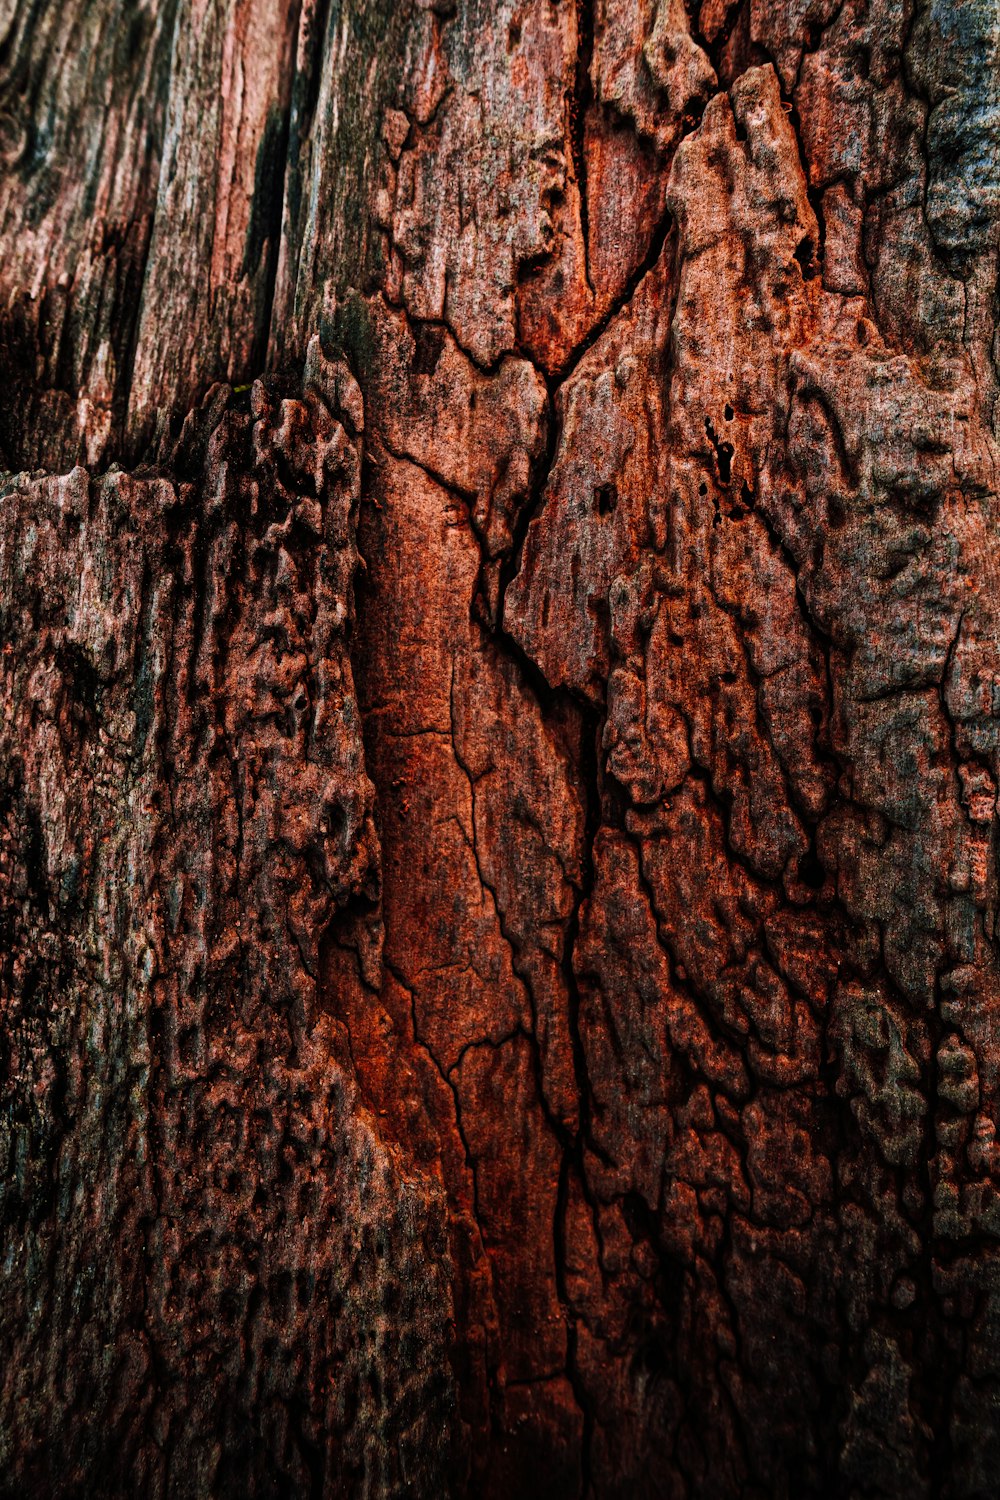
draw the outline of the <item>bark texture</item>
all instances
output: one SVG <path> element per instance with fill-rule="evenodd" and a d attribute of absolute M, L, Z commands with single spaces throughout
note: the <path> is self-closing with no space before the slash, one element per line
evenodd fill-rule
<path fill-rule="evenodd" d="M 3 1496 L 663 1497 L 667 1500 L 989 1500 L 1000 1468 L 1000 1002 L 997 817 L 1000 746 L 1000 508 L 997 475 L 1000 19 L 985 0 L 9 0 L 0 9 L 0 1487 Z"/>

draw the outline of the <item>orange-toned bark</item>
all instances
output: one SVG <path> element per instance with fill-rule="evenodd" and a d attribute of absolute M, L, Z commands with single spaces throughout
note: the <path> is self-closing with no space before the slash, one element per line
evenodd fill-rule
<path fill-rule="evenodd" d="M 1000 1189 L 996 835 L 1000 704 L 995 307 L 1000 207 L 1000 31 L 980 0 L 704 0 L 440 0 L 176 4 L 13 7 L 0 60 L 0 345 L 5 363 L 0 543 L 0 1475 L 3 1494 L 863 1497 L 989 1496 L 1000 1450 Z"/>

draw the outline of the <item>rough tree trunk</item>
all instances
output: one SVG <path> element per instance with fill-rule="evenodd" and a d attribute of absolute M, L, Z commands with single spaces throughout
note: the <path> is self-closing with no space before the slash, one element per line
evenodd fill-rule
<path fill-rule="evenodd" d="M 5 1496 L 655 1496 L 683 1500 L 994 1496 L 1000 1467 L 1000 1070 L 996 817 L 1000 688 L 996 423 L 1000 30 L 983 0 L 424 0 L 7 0 L 0 13 L 0 1077 L 0 1491 Z"/>

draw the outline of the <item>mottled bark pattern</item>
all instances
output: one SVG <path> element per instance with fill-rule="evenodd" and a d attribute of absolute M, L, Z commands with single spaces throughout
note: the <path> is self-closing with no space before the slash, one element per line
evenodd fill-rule
<path fill-rule="evenodd" d="M 1000 990 L 996 830 L 1000 751 L 996 296 L 1000 211 L 1000 23 L 984 0 L 288 0 L 127 0 L 63 6 L 15 0 L 0 17 L 0 446 L 0 1076 L 0 1491 L 5 1495 L 352 1495 L 987 1500 L 1000 1467 Z"/>

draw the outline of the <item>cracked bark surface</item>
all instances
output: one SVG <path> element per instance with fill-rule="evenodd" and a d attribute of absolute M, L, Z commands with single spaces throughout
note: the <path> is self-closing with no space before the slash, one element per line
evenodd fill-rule
<path fill-rule="evenodd" d="M 996 297 L 1000 204 L 1000 25 L 982 0 L 404 0 L 11 2 L 0 15 L 0 695 L 0 1494 L 31 1495 L 870 1497 L 987 1500 L 1000 1462 L 1000 1079 L 996 840 L 1000 701 Z"/>

